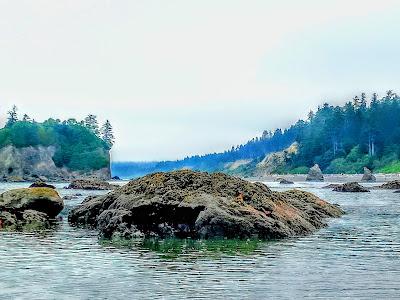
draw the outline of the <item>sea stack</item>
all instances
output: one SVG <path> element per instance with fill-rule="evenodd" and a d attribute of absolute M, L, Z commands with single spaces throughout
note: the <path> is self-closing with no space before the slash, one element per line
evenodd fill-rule
<path fill-rule="evenodd" d="M 366 167 L 364 167 L 364 173 L 361 181 L 364 182 L 374 182 L 376 181 L 376 177 L 372 174 L 371 170 Z"/>
<path fill-rule="evenodd" d="M 324 177 L 322 172 L 318 164 L 315 164 L 312 168 L 311 167 L 307 176 L 306 181 L 324 181 Z"/>

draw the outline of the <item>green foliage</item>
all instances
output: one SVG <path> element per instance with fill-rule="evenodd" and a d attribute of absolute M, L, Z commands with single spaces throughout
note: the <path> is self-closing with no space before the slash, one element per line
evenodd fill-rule
<path fill-rule="evenodd" d="M 109 166 L 109 146 L 88 128 L 70 120 L 62 123 L 58 120 L 49 119 L 43 123 L 39 123 L 27 121 L 17 121 L 0 130 L 0 149 L 8 145 L 12 145 L 18 148 L 33 146 L 55 146 L 56 151 L 53 159 L 57 167 L 66 167 L 72 170 L 88 171 L 101 169 Z"/>
<path fill-rule="evenodd" d="M 400 173 L 400 161 L 395 161 L 390 164 L 383 167 L 377 169 L 376 171 L 380 173 Z"/>

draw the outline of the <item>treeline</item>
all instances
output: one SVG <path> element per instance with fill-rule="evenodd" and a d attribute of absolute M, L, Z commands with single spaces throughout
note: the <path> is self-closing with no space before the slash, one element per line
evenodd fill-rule
<path fill-rule="evenodd" d="M 55 154 L 53 159 L 57 167 L 66 167 L 72 170 L 95 170 L 108 167 L 110 162 L 109 155 L 109 151 L 114 143 L 114 137 L 112 127 L 108 119 L 100 129 L 96 116 L 90 115 L 80 122 L 75 119 L 70 119 L 63 121 L 51 118 L 41 123 L 37 122 L 26 114 L 20 119 L 17 112 L 17 107 L 14 106 L 9 112 L 6 124 L 0 131 L 0 149 L 10 145 L 18 148 L 42 146 L 46 147 L 51 146 L 55 146 Z"/>
<path fill-rule="evenodd" d="M 276 171 L 282 173 L 292 173 L 305 172 L 315 163 L 319 164 L 322 170 L 327 173 L 361 173 L 364 166 L 379 172 L 400 172 L 400 97 L 390 89 L 382 98 L 375 93 L 369 96 L 364 93 L 353 98 L 342 106 L 334 106 L 324 102 L 315 112 L 310 111 L 307 120 L 299 120 L 293 125 L 286 129 L 277 129 L 273 131 L 264 131 L 261 137 L 257 137 L 242 145 L 235 146 L 225 152 L 187 157 L 182 160 L 145 163 L 120 163 L 114 164 L 114 172 L 123 176 L 137 176 L 156 171 L 166 171 L 183 168 L 189 168 L 206 171 L 226 171 L 227 163 L 243 159 L 252 161 L 244 171 L 248 176 L 255 171 L 256 165 L 269 153 L 283 150 L 297 140 L 299 147 L 298 155 L 293 155 L 284 168 Z"/>
<path fill-rule="evenodd" d="M 356 173 L 361 172 L 363 167 L 366 166 L 377 171 L 385 171 L 398 164 L 400 152 L 400 97 L 390 89 L 381 99 L 375 92 L 369 99 L 365 93 L 355 97 L 343 106 L 333 106 L 325 103 L 315 112 L 310 112 L 307 121 L 298 122 L 297 127 L 298 134 L 296 138 L 300 146 L 300 151 L 288 165 L 288 170 L 298 167 L 307 166 L 318 163 L 322 169 L 329 173 Z"/>

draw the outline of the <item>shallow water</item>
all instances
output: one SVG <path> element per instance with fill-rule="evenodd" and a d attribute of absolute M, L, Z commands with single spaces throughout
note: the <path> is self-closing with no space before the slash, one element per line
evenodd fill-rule
<path fill-rule="evenodd" d="M 11 299 L 165 299 L 211 298 L 218 299 L 313 298 L 365 298 L 391 299 L 400 298 L 400 194 L 377 190 L 370 193 L 352 194 L 337 193 L 319 188 L 327 184 L 302 183 L 294 186 L 314 193 L 331 202 L 340 204 L 347 213 L 343 218 L 330 220 L 329 226 L 310 236 L 271 242 L 216 241 L 202 242 L 169 240 L 162 242 L 153 241 L 116 244 L 98 240 L 96 233 L 88 230 L 71 228 L 66 219 L 69 210 L 80 202 L 88 192 L 63 190 L 64 183 L 56 185 L 62 195 L 82 193 L 80 199 L 65 201 L 66 207 L 62 214 L 64 218 L 55 230 L 44 234 L 0 233 L 0 299 Z M 26 186 L 22 184 L 0 184 L 0 192 L 12 188 Z M 285 189 L 275 183 L 269 183 L 275 190 Z"/>

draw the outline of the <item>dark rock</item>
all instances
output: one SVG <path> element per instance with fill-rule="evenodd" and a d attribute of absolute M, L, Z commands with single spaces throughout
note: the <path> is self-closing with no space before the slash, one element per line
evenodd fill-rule
<path fill-rule="evenodd" d="M 63 201 L 55 190 L 51 188 L 37 187 L 39 188 L 29 188 L 10 190 L 0 195 L 0 229 L 23 230 L 36 230 L 49 228 L 50 224 L 50 220 L 55 218 L 60 213 L 64 206 Z"/>
<path fill-rule="evenodd" d="M 375 182 L 376 180 L 376 178 L 368 168 L 364 167 L 364 173 L 361 181 L 366 182 Z"/>
<path fill-rule="evenodd" d="M 71 211 L 69 215 L 69 222 L 73 225 L 80 225 L 97 228 L 104 237 L 111 237 L 118 236 L 128 238 L 140 235 L 151 236 L 167 236 L 199 238 L 225 237 L 230 238 L 245 238 L 256 237 L 265 239 L 282 238 L 310 233 L 326 225 L 325 218 L 332 217 L 338 217 L 344 213 L 339 207 L 330 204 L 307 192 L 296 190 L 284 192 L 276 192 L 272 191 L 262 183 L 253 183 L 221 173 L 211 174 L 186 170 L 172 172 L 152 174 L 132 181 L 126 185 L 105 195 L 88 197 L 82 204 Z"/>
<path fill-rule="evenodd" d="M 349 182 L 351 183 L 346 183 L 342 185 L 340 185 L 334 188 L 333 191 L 340 192 L 370 192 L 370 191 L 356 182 Z"/>
<path fill-rule="evenodd" d="M 400 193 L 400 190 L 396 190 L 398 191 L 394 191 L 394 193 Z"/>
<path fill-rule="evenodd" d="M 282 179 L 278 182 L 281 184 L 287 185 L 288 184 L 293 184 L 295 183 L 286 179 Z"/>
<path fill-rule="evenodd" d="M 340 184 L 330 184 L 321 188 L 325 189 L 333 189 L 343 186 Z"/>
<path fill-rule="evenodd" d="M 318 164 L 316 164 L 311 168 L 310 169 L 306 179 L 308 181 L 324 181 L 324 178 L 321 170 Z"/>
<path fill-rule="evenodd" d="M 378 187 L 378 188 L 383 189 L 396 189 L 396 190 L 400 189 L 400 180 L 396 180 L 392 181 L 385 183 Z"/>
<path fill-rule="evenodd" d="M 78 179 L 80 180 L 75 180 L 71 182 L 67 189 L 72 189 L 93 190 L 113 190 L 119 187 L 118 185 L 114 185 L 109 183 L 105 181 L 94 180 L 82 179 Z"/>
<path fill-rule="evenodd" d="M 120 181 L 122 179 L 118 176 L 114 176 L 113 178 L 112 176 L 112 180 Z"/>
<path fill-rule="evenodd" d="M 62 198 L 65 200 L 71 200 L 76 199 L 79 197 L 72 195 L 67 195 Z"/>
<path fill-rule="evenodd" d="M 30 185 L 30 188 L 48 188 L 55 189 L 55 186 L 48 184 L 42 181 L 38 181 L 34 182 L 34 183 Z"/>

